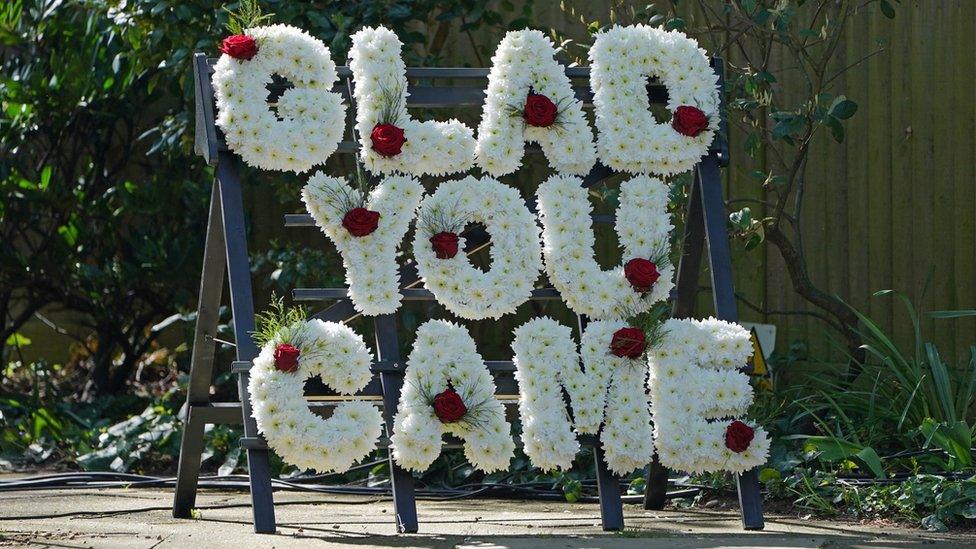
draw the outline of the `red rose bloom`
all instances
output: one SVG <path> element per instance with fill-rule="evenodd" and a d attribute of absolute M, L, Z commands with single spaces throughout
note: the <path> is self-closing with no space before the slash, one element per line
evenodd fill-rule
<path fill-rule="evenodd" d="M 709 120 L 703 111 L 696 107 L 690 106 L 679 106 L 674 113 L 672 121 L 672 127 L 679 133 L 686 136 L 694 137 L 706 130 L 709 126 Z"/>
<path fill-rule="evenodd" d="M 249 60 L 255 56 L 258 50 L 256 42 L 252 37 L 242 34 L 240 35 L 235 35 L 224 38 L 219 48 L 221 52 L 236 59 Z"/>
<path fill-rule="evenodd" d="M 633 359 L 639 358 L 643 353 L 646 347 L 645 335 L 641 329 L 633 327 L 626 327 L 618 330 L 613 334 L 610 346 L 610 351 L 615 355 L 619 357 L 627 357 Z"/>
<path fill-rule="evenodd" d="M 434 410 L 437 417 L 444 423 L 450 423 L 459 421 L 467 413 L 467 408 L 458 393 L 449 387 L 448 389 L 434 397 L 433 404 Z"/>
<path fill-rule="evenodd" d="M 356 237 L 366 236 L 376 230 L 380 216 L 379 212 L 372 211 L 362 207 L 357 207 L 347 212 L 343 218 L 342 225 L 348 230 L 350 234 Z"/>
<path fill-rule="evenodd" d="M 532 93 L 530 92 L 527 97 L 523 112 L 523 117 L 527 124 L 538 127 L 549 127 L 554 123 L 557 115 L 557 107 L 549 98 L 544 95 Z"/>
<path fill-rule="evenodd" d="M 726 430 L 725 437 L 725 446 L 734 452 L 739 453 L 743 452 L 748 449 L 754 437 L 754 429 L 742 421 L 734 420 L 729 425 Z"/>
<path fill-rule="evenodd" d="M 290 373 L 295 372 L 298 367 L 298 363 L 300 352 L 296 347 L 290 344 L 279 344 L 276 348 L 274 354 L 274 359 L 275 365 L 278 370 Z"/>
<path fill-rule="evenodd" d="M 624 271 L 625 277 L 632 286 L 634 290 L 641 293 L 649 291 L 659 278 L 660 274 L 655 263 L 646 259 L 640 258 L 634 258 L 627 262 L 624 267 Z"/>
<path fill-rule="evenodd" d="M 448 259 L 452 258 L 458 253 L 459 245 L 459 236 L 452 232 L 445 231 L 436 234 L 429 239 L 438 259 Z"/>
<path fill-rule="evenodd" d="M 373 129 L 371 133 L 372 149 L 381 155 L 387 157 L 399 155 L 405 142 L 404 130 L 392 124 L 377 124 Z"/>

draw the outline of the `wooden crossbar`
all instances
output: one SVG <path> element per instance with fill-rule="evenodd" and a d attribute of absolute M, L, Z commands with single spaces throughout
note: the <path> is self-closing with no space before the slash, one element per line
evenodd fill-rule
<path fill-rule="evenodd" d="M 246 451 L 255 531 L 269 533 L 276 531 L 268 449 L 251 415 L 248 389 L 249 371 L 258 351 L 250 335 L 255 325 L 238 158 L 228 150 L 216 125 L 214 96 L 210 81 L 215 61 L 198 52 L 194 57 L 195 105 L 195 151 L 216 169 L 210 208 L 183 431 L 172 515 L 189 518 L 195 502 L 205 428 L 207 424 L 244 424 L 241 447 Z M 719 168 L 729 163 L 724 119 L 708 154 L 696 168 L 674 298 L 674 316 L 692 316 L 703 250 L 707 247 L 717 317 L 737 321 Z M 339 402 L 355 399 L 380 403 L 386 429 L 384 447 L 390 438 L 406 364 L 399 354 L 396 314 L 374 317 L 376 360 L 371 367 L 374 377 L 363 391 L 353 397 L 338 395 L 316 379 L 308 380 L 305 397 L 312 412 L 326 413 Z M 408 107 L 429 108 L 480 107 L 484 100 L 484 83 L 490 69 L 456 68 L 408 68 Z M 212 382 L 218 315 L 225 278 L 228 283 L 235 330 L 236 357 L 230 368 L 238 377 L 238 402 L 210 402 L 209 388 Z M 609 471 L 598 436 L 580 436 L 580 443 L 593 449 L 602 521 L 605 530 L 623 529 L 620 479 Z M 417 532 L 418 526 L 412 476 L 389 457 L 395 521 L 400 532 Z M 314 314 L 313 318 L 345 322 L 358 316 L 344 288 L 295 288 L 292 295 L 298 301 L 335 301 Z M 756 470 L 737 477 L 744 528 L 763 528 L 763 518 Z M 518 389 L 512 361 L 487 361 L 496 384 L 496 397 L 510 407 L 518 401 Z M 645 507 L 659 509 L 664 505 L 668 471 L 655 462 L 648 466 Z M 399 267 L 403 298 L 408 301 L 432 301 L 434 295 L 421 287 L 415 265 L 408 263 Z M 577 97 L 588 107 L 592 105 L 588 68 L 566 68 Z M 347 111 L 349 127 L 355 127 L 352 75 L 348 67 L 337 67 L 340 83 L 334 88 L 352 108 Z M 478 226 L 464 232 L 468 255 L 486 247 L 491 237 Z M 587 188 L 614 174 L 599 162 L 583 179 Z M 667 103 L 667 90 L 658 82 L 650 79 L 647 89 L 652 104 Z M 288 214 L 283 221 L 286 227 L 314 227 L 314 221 L 306 214 Z M 553 288 L 534 289 L 531 299 L 559 300 L 559 293 Z M 354 154 L 359 148 L 355 140 L 342 141 L 338 154 Z M 275 101 L 288 87 L 277 82 L 269 87 L 269 101 Z M 613 215 L 594 215 L 593 223 L 614 223 Z M 716 58 L 712 65 L 721 78 L 723 62 Z M 526 146 L 527 154 L 542 154 L 535 144 Z M 580 334 L 588 319 L 578 316 Z M 447 436 L 445 444 L 459 443 Z M 535 211 L 532 200 L 526 206 Z"/>

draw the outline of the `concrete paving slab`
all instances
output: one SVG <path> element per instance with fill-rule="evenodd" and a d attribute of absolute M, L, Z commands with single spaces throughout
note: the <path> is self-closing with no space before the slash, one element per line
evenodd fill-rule
<path fill-rule="evenodd" d="M 196 519 L 174 519 L 170 512 L 171 490 L 133 489 L 62 489 L 46 491 L 0 493 L 0 547 L 237 548 L 342 547 L 455 548 L 477 549 L 636 548 L 843 547 L 976 547 L 976 534 L 936 534 L 912 529 L 768 516 L 765 532 L 743 532 L 735 510 L 646 511 L 635 505 L 625 506 L 626 531 L 607 534 L 601 530 L 598 506 L 594 504 L 580 504 L 474 499 L 418 502 L 420 534 L 396 535 L 391 504 L 387 499 L 285 492 L 275 494 L 279 527 L 276 535 L 253 534 L 248 494 L 242 492 L 202 491 L 198 497 Z"/>

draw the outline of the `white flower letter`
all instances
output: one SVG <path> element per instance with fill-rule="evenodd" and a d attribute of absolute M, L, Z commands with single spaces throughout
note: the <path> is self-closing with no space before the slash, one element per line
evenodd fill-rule
<path fill-rule="evenodd" d="M 303 172 L 323 163 L 336 150 L 343 131 L 345 109 L 340 95 L 331 91 L 337 79 L 336 68 L 326 45 L 299 29 L 284 25 L 274 25 L 249 29 L 244 32 L 256 41 L 258 51 L 252 59 L 235 59 L 225 54 L 216 63 L 212 79 L 218 112 L 216 124 L 223 131 L 228 147 L 239 155 L 248 165 L 269 170 Z M 277 113 L 271 111 L 267 102 L 269 84 L 274 74 L 286 78 L 294 87 L 287 90 L 277 99 Z"/>
<path fill-rule="evenodd" d="M 396 252 L 406 233 L 423 194 L 423 187 L 415 178 L 407 176 L 389 176 L 382 180 L 370 193 L 364 207 L 381 215 L 375 232 L 359 237 L 354 236 L 341 224 L 348 209 L 348 198 L 358 196 L 359 191 L 352 189 L 344 179 L 327 176 L 319 171 L 310 178 L 302 193 L 302 199 L 316 223 L 335 245 L 343 258 L 349 295 L 357 311 L 367 315 L 391 314 L 399 308 L 401 299 Z"/>
<path fill-rule="evenodd" d="M 518 190 L 490 178 L 477 179 L 470 176 L 463 179 L 444 182 L 421 203 L 413 248 L 419 274 L 436 299 L 454 314 L 467 319 L 497 318 L 514 310 L 529 298 L 542 266 L 539 231 L 535 218 L 527 208 Z M 486 273 L 472 265 L 463 252 L 448 258 L 439 258 L 432 247 L 431 238 L 442 231 L 457 233 L 468 222 L 483 222 L 491 236 L 491 267 Z M 463 250 L 464 237 L 458 247 Z"/>
<path fill-rule="evenodd" d="M 576 174 L 586 174 L 595 163 L 596 155 L 592 132 L 583 114 L 581 102 L 577 100 L 564 68 L 554 58 L 556 53 L 552 41 L 538 30 L 509 31 L 499 45 L 492 60 L 492 67 L 488 77 L 487 97 L 478 131 L 476 154 L 478 165 L 491 175 L 498 177 L 515 171 L 519 168 L 524 151 L 524 141 L 538 142 L 554 170 Z M 538 126 L 527 122 L 523 114 L 529 93 L 543 96 L 548 106 L 557 114 L 549 126 Z"/>
<path fill-rule="evenodd" d="M 442 320 L 431 320 L 418 327 L 417 338 L 409 357 L 391 441 L 391 449 L 398 464 L 413 471 L 424 471 L 441 454 L 442 434 L 449 433 L 464 439 L 464 454 L 473 466 L 487 472 L 507 469 L 514 454 L 514 446 L 510 426 L 505 420 L 504 406 L 495 398 L 495 385 L 491 375 L 475 347 L 475 343 L 464 327 Z M 436 396 L 448 390 L 456 391 L 467 408 L 467 413 L 458 421 L 442 422 L 436 414 L 432 402 Z"/>
<path fill-rule="evenodd" d="M 664 182 L 649 176 L 637 176 L 621 183 L 615 228 L 623 253 L 623 264 L 609 271 L 603 271 L 594 256 L 595 237 L 591 228 L 591 206 L 587 191 L 578 177 L 553 175 L 537 190 L 539 215 L 543 225 L 543 239 L 546 270 L 554 287 L 560 291 L 562 297 L 575 312 L 597 319 L 621 318 L 649 310 L 655 303 L 667 299 L 672 287 L 674 270 L 669 259 L 671 223 L 667 210 L 668 191 Z M 649 290 L 634 287 L 626 277 L 624 265 L 633 259 L 648 260 L 654 263 L 659 276 Z"/>
<path fill-rule="evenodd" d="M 655 426 L 655 442 L 661 463 L 672 469 L 690 472 L 727 470 L 739 473 L 765 463 L 769 447 L 768 437 L 763 429 L 753 426 L 754 436 L 744 449 L 735 452 L 727 445 L 726 433 L 733 421 L 727 419 L 743 415 L 752 401 L 752 390 L 747 376 L 737 370 L 746 364 L 752 352 L 749 332 L 738 325 L 714 319 L 698 320 L 672 319 L 665 322 L 663 343 L 649 351 L 653 419 Z"/>
<path fill-rule="evenodd" d="M 666 176 L 687 171 L 706 153 L 713 139 L 718 120 L 719 92 L 717 88 L 717 76 L 710 66 L 705 51 L 699 48 L 697 42 L 678 31 L 668 31 L 643 25 L 625 27 L 615 26 L 596 35 L 595 41 L 589 52 L 591 68 L 590 81 L 593 91 L 598 136 L 597 141 L 600 158 L 608 166 L 616 170 L 634 173 L 654 173 Z M 648 76 L 658 77 L 668 90 L 668 110 L 674 113 L 680 107 L 693 107 L 709 118 L 709 126 L 693 136 L 681 134 L 670 125 L 657 122 L 649 109 L 649 100 L 646 88 Z"/>
<path fill-rule="evenodd" d="M 357 112 L 357 126 L 361 147 L 361 157 L 367 169 L 373 172 L 387 173 L 395 171 L 419 176 L 427 174 L 436 176 L 467 171 L 473 163 L 475 143 L 472 129 L 455 119 L 443 122 L 413 120 L 407 112 L 406 101 L 408 95 L 405 65 L 401 57 L 402 44 L 394 32 L 384 27 L 372 28 L 366 27 L 354 34 L 349 55 L 349 65 L 354 77 L 354 94 Z M 397 154 L 381 154 L 374 145 L 372 134 L 377 125 L 391 124 L 402 130 L 405 141 Z"/>
<path fill-rule="evenodd" d="M 250 371 L 249 389 L 252 412 L 259 430 L 273 450 L 285 461 L 301 468 L 311 468 L 323 473 L 345 471 L 355 462 L 362 459 L 375 449 L 382 431 L 383 421 L 379 410 L 370 403 L 359 401 L 343 402 L 336 407 L 331 417 L 324 419 L 312 413 L 303 397 L 305 380 L 318 375 L 324 383 L 340 393 L 351 395 L 363 389 L 370 381 L 372 356 L 361 337 L 346 325 L 313 319 L 296 329 L 289 330 L 293 336 L 288 342 L 301 350 L 296 371 L 288 372 L 276 368 L 275 352 L 278 341 L 273 341 L 264 346 Z"/>
<path fill-rule="evenodd" d="M 564 388 L 570 397 L 575 429 L 579 433 L 595 434 L 599 432 L 609 468 L 619 474 L 626 474 L 650 461 L 654 453 L 650 413 L 645 392 L 647 375 L 646 364 L 641 360 L 615 356 L 608 351 L 613 332 L 625 326 L 623 322 L 596 321 L 589 324 L 582 335 L 582 358 L 585 370 L 580 369 L 580 359 L 570 329 L 548 318 L 535 318 L 516 329 L 513 347 L 520 393 L 519 407 L 523 425 L 522 439 L 525 453 L 535 465 L 545 470 L 569 468 L 580 446 L 573 433 L 560 388 Z"/>

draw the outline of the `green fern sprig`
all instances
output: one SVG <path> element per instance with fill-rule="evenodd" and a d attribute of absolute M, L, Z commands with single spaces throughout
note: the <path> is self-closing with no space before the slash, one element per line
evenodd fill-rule
<path fill-rule="evenodd" d="M 257 0 L 241 0 L 237 11 L 233 11 L 225 7 L 223 8 L 228 14 L 227 30 L 233 35 L 237 35 L 244 34 L 245 30 L 259 26 L 266 21 L 270 20 L 274 15 L 273 13 L 263 14 L 260 6 Z"/>
<path fill-rule="evenodd" d="M 464 416 L 455 423 L 463 426 L 466 430 L 481 429 L 485 429 L 492 411 L 488 404 L 494 396 L 492 395 L 477 402 L 471 403 L 473 393 L 458 393 L 467 410 Z M 419 386 L 410 381 L 408 381 L 418 392 L 421 397 L 421 401 L 428 406 L 433 407 L 434 400 L 438 393 L 434 393 L 433 384 L 421 382 Z M 449 382 L 448 389 L 455 389 Z"/>
<path fill-rule="evenodd" d="M 557 111 L 554 121 L 549 127 L 558 132 L 562 132 L 565 128 L 565 117 L 561 115 L 574 103 L 574 98 L 570 97 L 565 97 L 560 99 L 555 103 Z M 508 104 L 504 111 L 510 116 L 522 119 L 523 126 L 528 125 L 524 120 L 524 105 L 518 105 Z M 533 93 L 530 88 L 530 93 Z"/>
<path fill-rule="evenodd" d="M 473 217 L 471 213 L 459 209 L 460 198 L 459 197 L 451 208 L 436 208 L 430 211 L 425 211 L 420 214 L 418 220 L 418 227 L 426 234 L 433 235 L 443 232 L 448 232 L 460 234 Z"/>
<path fill-rule="evenodd" d="M 305 339 L 307 313 L 304 307 L 286 307 L 283 298 L 272 295 L 269 310 L 255 315 L 256 330 L 250 333 L 256 344 L 261 347 L 271 343 L 289 343 L 299 347 L 301 342 Z"/>
<path fill-rule="evenodd" d="M 644 333 L 647 351 L 657 347 L 662 343 L 667 331 L 664 327 L 664 323 L 670 315 L 670 306 L 668 302 L 662 302 L 653 306 L 649 311 L 638 313 L 624 311 L 624 316 L 627 320 L 630 326 L 638 328 Z"/>
<path fill-rule="evenodd" d="M 398 84 L 392 88 L 381 87 L 380 90 L 382 104 L 379 113 L 379 124 L 390 124 L 395 126 L 399 126 L 400 117 L 403 111 L 403 84 Z"/>

